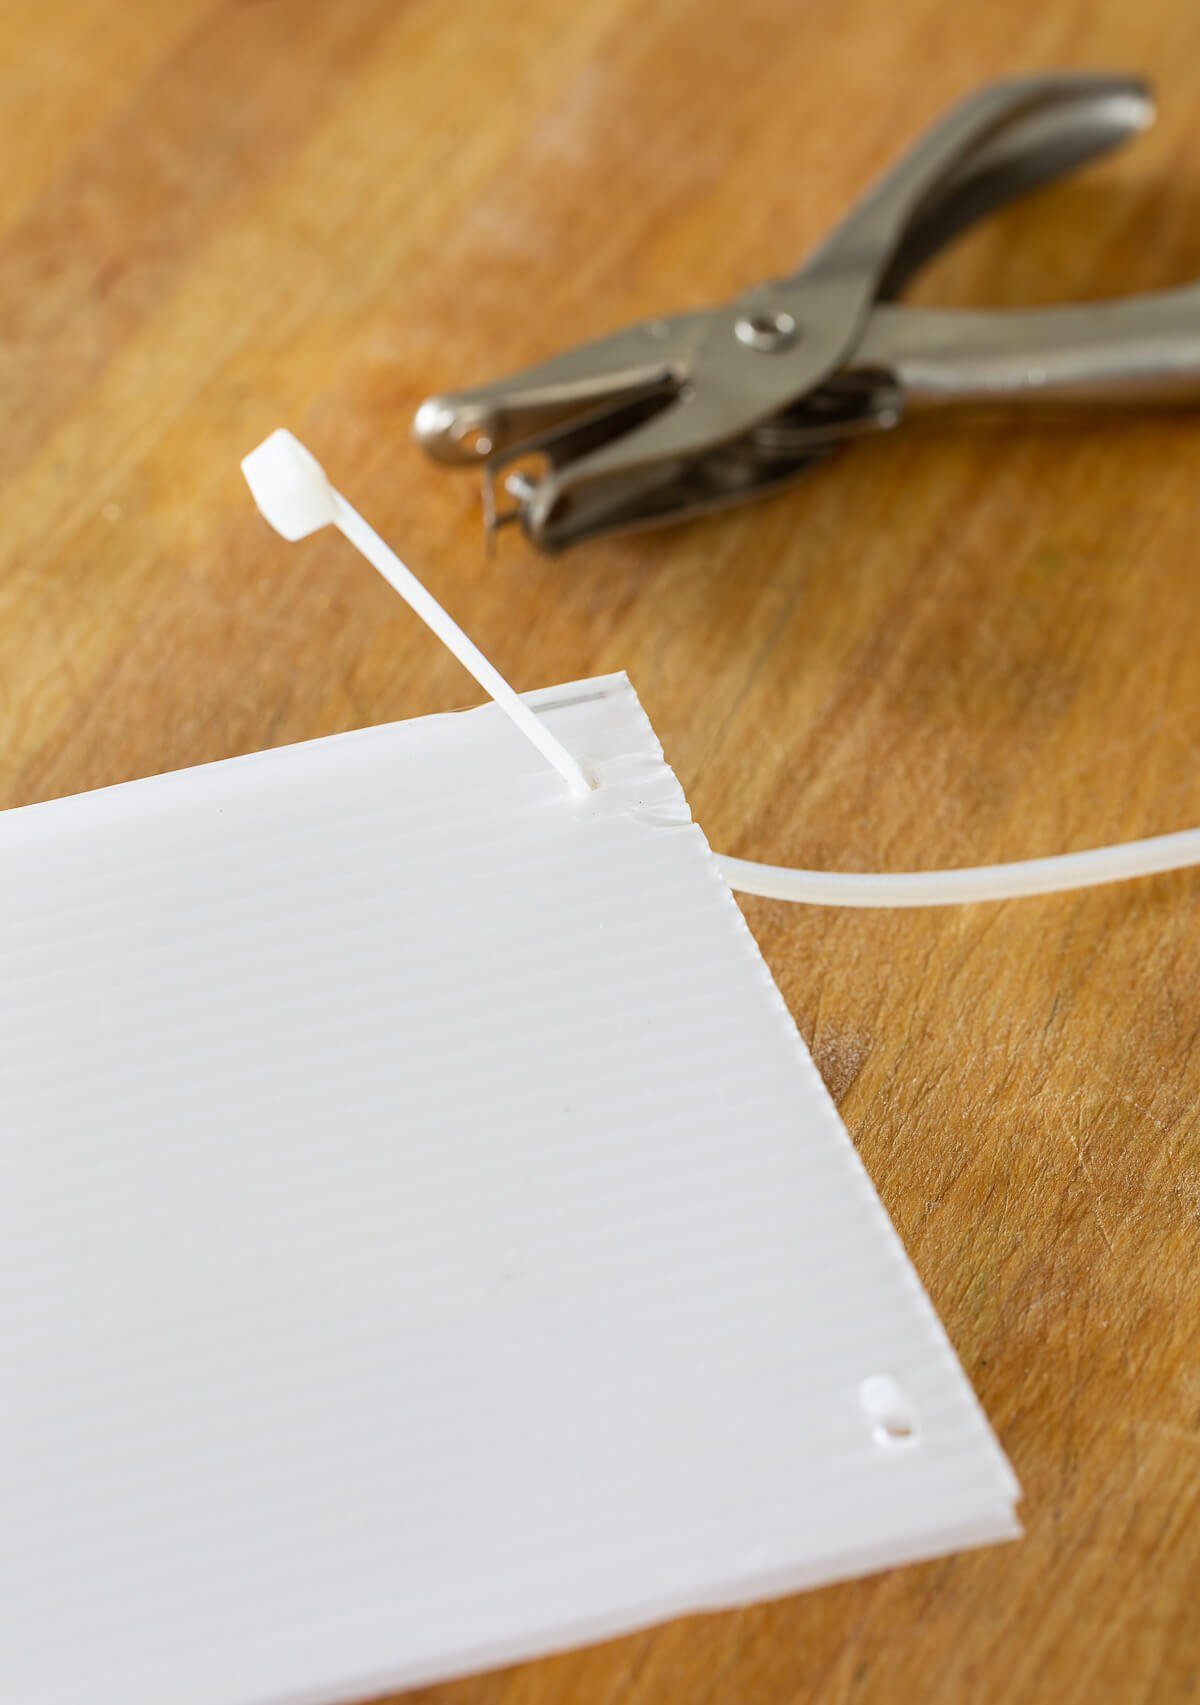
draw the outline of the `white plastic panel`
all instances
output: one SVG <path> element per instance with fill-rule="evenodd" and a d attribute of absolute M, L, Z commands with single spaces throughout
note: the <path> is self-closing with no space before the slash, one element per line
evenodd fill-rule
<path fill-rule="evenodd" d="M 257 1705 L 348 1700 L 622 1631 L 687 1609 L 731 1604 L 1015 1533 L 1015 1483 L 628 684 L 613 676 L 532 696 L 558 736 L 601 776 L 598 792 L 578 799 L 494 706 L 296 746 L 0 815 L 0 1671 L 5 1695 L 28 1705 Z"/>

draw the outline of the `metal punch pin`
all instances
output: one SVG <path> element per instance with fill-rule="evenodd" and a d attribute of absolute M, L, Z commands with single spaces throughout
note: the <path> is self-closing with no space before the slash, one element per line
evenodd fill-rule
<path fill-rule="evenodd" d="M 414 436 L 439 461 L 484 467 L 492 526 L 518 519 L 533 543 L 550 552 L 610 531 L 666 522 L 755 497 L 800 475 L 847 439 L 886 429 L 919 410 L 1026 402 L 1096 405 L 1200 400 L 1200 285 L 1113 301 L 1035 310 L 925 310 L 892 305 L 913 274 L 965 227 L 1020 194 L 1060 177 L 1146 128 L 1155 114 L 1149 86 L 1140 78 L 1114 75 L 1038 75 L 987 85 L 952 109 L 866 194 L 798 272 L 750 290 L 724 306 L 636 324 L 484 387 L 429 399 L 416 413 Z M 506 512 L 495 503 L 497 485 L 512 501 Z"/>

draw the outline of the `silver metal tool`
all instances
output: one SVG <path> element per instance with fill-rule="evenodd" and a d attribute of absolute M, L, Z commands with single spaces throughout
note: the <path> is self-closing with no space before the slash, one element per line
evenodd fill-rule
<path fill-rule="evenodd" d="M 915 410 L 1033 401 L 1084 404 L 1200 401 L 1200 285 L 1109 302 L 1035 310 L 924 310 L 891 305 L 915 271 L 967 225 L 1021 193 L 1053 180 L 1149 126 L 1155 109 L 1148 85 L 1129 76 L 1040 75 L 988 85 L 953 108 L 874 186 L 796 274 L 752 288 L 725 306 L 643 322 L 486 386 L 427 400 L 415 416 L 415 436 L 438 461 L 483 466 L 490 525 L 519 519 L 531 540 L 549 552 L 609 531 L 669 521 L 770 492 L 851 438 L 892 427 Z M 498 513 L 494 497 L 498 480 L 513 503 Z"/>

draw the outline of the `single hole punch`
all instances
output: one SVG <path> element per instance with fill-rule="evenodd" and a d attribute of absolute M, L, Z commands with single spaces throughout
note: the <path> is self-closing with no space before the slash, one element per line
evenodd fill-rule
<path fill-rule="evenodd" d="M 1024 861 L 935 871 L 888 873 L 824 872 L 759 863 L 717 854 L 717 863 L 732 889 L 761 897 L 835 907 L 921 907 L 996 901 L 1062 892 L 1200 865 L 1200 828 L 1107 847 Z M 596 787 L 595 777 L 552 733 L 406 566 L 331 484 L 317 460 L 290 432 L 278 429 L 243 460 L 242 468 L 260 513 L 286 539 L 296 541 L 329 524 L 338 528 L 392 586 L 579 795 Z"/>
<path fill-rule="evenodd" d="M 723 304 L 644 321 L 569 349 L 495 382 L 428 399 L 414 420 L 416 438 L 438 462 L 500 470 L 532 443 L 548 453 L 540 478 L 513 492 L 521 527 L 536 546 L 552 553 L 611 532 L 675 521 L 761 496 L 806 474 L 843 445 L 927 412 L 1021 409 L 1196 405 L 1200 400 L 1200 284 L 1111 301 L 1020 309 L 941 309 L 898 302 L 911 278 L 965 229 L 1016 197 L 1057 180 L 1145 130 L 1155 114 L 1151 90 L 1135 75 L 1044 73 L 992 82 L 948 110 L 852 207 L 804 264 L 789 276 L 764 279 Z M 474 424 L 486 427 L 487 448 L 464 437 Z"/>
<path fill-rule="evenodd" d="M 259 512 L 285 539 L 295 542 L 328 525 L 335 526 L 391 585 L 577 794 L 586 794 L 597 786 L 595 778 L 551 732 L 404 563 L 330 483 L 320 463 L 289 431 L 278 429 L 244 459 L 241 466 Z"/>

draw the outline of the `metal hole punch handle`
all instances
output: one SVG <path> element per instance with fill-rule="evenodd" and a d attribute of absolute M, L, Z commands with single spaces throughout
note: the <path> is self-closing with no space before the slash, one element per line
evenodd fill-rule
<path fill-rule="evenodd" d="M 871 278 L 873 301 L 896 294 L 916 269 L 966 227 L 1012 199 L 1061 176 L 1134 135 L 1153 121 L 1154 105 L 1145 81 L 1128 75 L 1050 74 L 1007 79 L 988 85 L 955 105 L 868 191 L 794 277 L 804 286 L 831 272 Z"/>
<path fill-rule="evenodd" d="M 855 366 L 886 373 L 898 391 L 904 412 L 957 406 L 1028 405 L 1182 405 L 1200 401 L 1200 285 L 1141 297 L 1035 310 L 925 310 L 882 307 L 874 314 L 855 356 Z"/>
<path fill-rule="evenodd" d="M 1129 140 L 1153 124 L 1155 109 L 1152 93 L 1144 79 L 1126 75 L 1061 75 L 1016 79 L 992 87 L 1012 97 L 994 128 L 974 142 L 919 200 L 881 280 L 877 300 L 886 301 L 898 296 L 920 269 L 967 228 L 1012 201 L 1056 181 Z M 925 149 L 928 138 L 915 146 L 917 155 Z"/>

